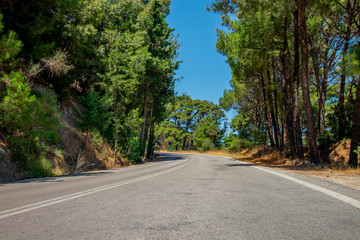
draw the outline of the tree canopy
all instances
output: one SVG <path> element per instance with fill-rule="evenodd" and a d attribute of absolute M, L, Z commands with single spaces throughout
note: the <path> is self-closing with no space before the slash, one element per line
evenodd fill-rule
<path fill-rule="evenodd" d="M 262 0 L 216 0 L 208 7 L 209 11 L 221 14 L 223 30 L 218 30 L 217 50 L 226 57 L 232 72 L 231 89 L 224 92 L 224 97 L 219 101 L 225 109 L 235 109 L 239 114 L 233 121 L 232 126 L 240 139 L 246 139 L 269 144 L 281 150 L 288 147 L 292 158 L 304 158 L 303 138 L 306 137 L 310 152 L 311 161 L 316 164 L 320 163 L 318 145 L 328 145 L 333 141 L 347 137 L 352 138 L 352 145 L 357 145 L 357 136 L 351 133 L 357 125 L 359 109 L 355 107 L 359 100 L 354 92 L 359 84 L 359 75 L 350 66 L 358 61 L 355 53 L 359 48 L 359 1 L 347 0 L 334 0 L 314 1 L 298 0 L 290 1 L 278 0 L 274 1 Z M 357 160 L 349 160 L 354 167 L 358 165 Z"/>

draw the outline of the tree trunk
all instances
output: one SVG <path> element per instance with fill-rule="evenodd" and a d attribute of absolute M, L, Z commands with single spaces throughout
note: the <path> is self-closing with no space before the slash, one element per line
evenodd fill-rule
<path fill-rule="evenodd" d="M 306 115 L 307 131 L 308 140 L 310 152 L 311 162 L 315 164 L 319 164 L 320 162 L 316 141 L 316 137 L 314 119 L 309 90 L 308 65 L 308 60 L 309 56 L 308 49 L 307 36 L 306 21 L 306 17 L 305 13 L 307 2 L 306 0 L 300 0 L 299 12 L 300 18 L 300 26 L 301 48 L 301 57 L 302 55 L 301 64 L 302 88 L 305 111 Z"/>
<path fill-rule="evenodd" d="M 264 78 L 262 77 L 261 76 L 262 90 L 264 102 L 264 116 L 268 133 L 269 138 L 271 145 L 271 146 L 273 149 L 275 145 L 272 131 L 271 126 L 271 124 L 269 120 L 268 110 L 266 105 L 267 103 L 267 97 L 266 93 L 265 86 Z"/>
<path fill-rule="evenodd" d="M 344 64 L 343 64 L 342 68 L 340 84 L 339 108 L 339 123 L 338 136 L 338 140 L 342 140 L 345 136 L 345 128 L 344 124 L 345 114 L 345 103 L 344 105 L 345 99 L 345 88 L 346 82 L 345 84 L 346 78 L 346 70 Z M 346 56 L 349 48 L 349 44 L 351 33 L 351 23 L 352 21 L 350 17 L 349 17 L 347 25 L 347 29 L 344 38 L 344 46 L 342 54 L 343 56 L 343 63 L 345 63 L 344 57 L 345 58 Z M 350 1 L 348 1 L 347 4 L 347 9 L 351 8 L 350 7 Z"/>
<path fill-rule="evenodd" d="M 282 150 L 283 144 L 283 140 L 281 135 L 280 132 L 279 108 L 278 99 L 278 94 L 276 86 L 276 78 L 275 61 L 273 58 L 273 65 L 272 63 L 273 71 L 273 81 L 274 87 L 271 89 L 273 89 L 274 103 L 275 114 L 276 130 L 278 133 L 278 138 L 279 146 L 278 148 L 281 152 Z"/>
<path fill-rule="evenodd" d="M 186 150 L 186 146 L 187 136 L 186 134 L 184 138 L 183 137 L 183 142 L 182 149 L 183 151 Z"/>
<path fill-rule="evenodd" d="M 294 131 L 294 135 L 296 148 L 297 156 L 300 159 L 304 159 L 304 153 L 302 141 L 302 132 L 300 119 L 299 98 L 299 83 L 300 55 L 299 50 L 300 46 L 299 39 L 299 12 L 297 9 L 294 13 L 294 74 L 293 79 L 294 83 L 293 88 L 293 111 Z M 295 1 L 298 2 L 298 0 Z"/>
<path fill-rule="evenodd" d="M 143 110 L 143 122 L 142 126 L 140 140 L 141 150 L 142 152 L 144 148 L 145 132 L 147 117 L 147 101 L 145 97 L 144 101 Z"/>
<path fill-rule="evenodd" d="M 144 158 L 144 160 L 145 162 L 148 157 L 148 150 L 150 142 L 151 132 L 152 127 L 153 123 L 153 114 L 154 104 L 152 101 L 151 105 L 150 116 L 150 121 L 148 126 L 147 139 L 145 145 Z"/>
<path fill-rule="evenodd" d="M 191 150 L 193 143 L 193 136 L 191 136 L 191 139 L 189 145 L 188 150 Z"/>
<path fill-rule="evenodd" d="M 358 80 L 358 82 L 356 92 L 356 100 L 354 106 L 353 122 L 352 131 L 352 136 L 351 143 L 349 160 L 349 164 L 351 167 L 358 168 L 359 163 L 358 160 L 358 155 L 357 151 L 359 146 L 360 146 L 360 80 Z"/>
<path fill-rule="evenodd" d="M 279 134 L 280 132 L 280 128 L 279 115 L 278 106 L 277 91 L 275 87 L 273 92 L 274 94 L 275 113 L 276 125 L 276 130 Z M 279 144 L 279 148 L 281 152 L 282 151 L 283 143 L 282 139 L 281 141 L 281 137 L 280 135 L 278 140 Z"/>
<path fill-rule="evenodd" d="M 296 153 L 295 141 L 294 136 L 293 125 L 291 99 L 291 91 L 292 85 L 290 79 L 289 67 L 287 66 L 287 62 L 289 63 L 290 62 L 288 49 L 287 30 L 287 18 L 285 18 L 284 31 L 283 48 L 280 54 L 281 63 L 282 69 L 282 74 L 283 82 L 282 80 L 283 98 L 285 110 L 286 130 L 286 136 L 289 140 L 290 144 L 290 150 L 292 158 L 292 159 L 296 159 L 297 158 Z"/>
<path fill-rule="evenodd" d="M 345 128 L 344 123 L 345 113 L 344 115 L 345 109 L 344 103 L 345 97 L 345 88 L 346 74 L 344 69 L 343 69 L 341 74 L 340 87 L 339 106 L 339 119 L 338 140 L 342 140 L 345 136 Z M 349 42 L 349 40 L 347 36 L 346 35 L 345 40 L 343 52 L 343 57 L 345 57 L 348 50 Z"/>
<path fill-rule="evenodd" d="M 269 97 L 271 103 L 270 106 L 270 110 L 271 120 L 272 122 L 275 139 L 275 143 L 276 149 L 280 149 L 280 139 L 279 126 L 278 128 L 276 117 L 274 107 L 275 109 L 275 102 L 271 95 L 271 93 Z M 268 84 L 271 85 L 272 83 L 269 69 L 267 72 Z"/>
<path fill-rule="evenodd" d="M 327 91 L 327 75 L 328 75 L 326 66 L 324 67 L 322 75 L 322 81 L 320 85 L 319 94 L 318 104 L 319 110 L 319 133 L 320 135 L 324 133 L 325 129 L 325 106 Z"/>
<path fill-rule="evenodd" d="M 321 65 L 318 61 L 314 60 L 319 57 L 317 56 L 319 55 L 313 56 L 314 72 L 316 81 L 316 85 L 318 97 L 318 106 L 319 112 L 317 117 L 318 125 L 318 131 L 320 136 L 325 130 L 325 109 L 326 93 L 327 89 L 328 61 L 328 56 L 327 58 L 329 48 L 327 48 L 324 53 L 325 57 L 323 62 Z M 320 67 L 322 65 L 322 72 L 320 77 Z"/>
<path fill-rule="evenodd" d="M 314 67 L 318 92 L 318 107 L 319 111 L 318 116 L 318 127 L 319 135 L 323 134 L 325 130 L 325 106 L 327 90 L 327 84 L 328 70 L 330 65 L 331 60 L 328 58 L 328 54 L 330 50 L 329 43 L 329 36 L 328 34 L 324 34 L 325 42 L 325 49 L 323 53 L 322 52 L 323 57 L 323 61 L 321 65 L 320 62 L 315 60 L 318 57 L 313 57 L 314 61 Z M 320 75 L 320 66 L 322 66 L 322 72 L 320 77 Z"/>
<path fill-rule="evenodd" d="M 114 160 L 116 163 L 117 155 L 117 146 L 118 130 L 118 106 L 116 106 L 115 121 L 115 132 L 114 147 Z"/>

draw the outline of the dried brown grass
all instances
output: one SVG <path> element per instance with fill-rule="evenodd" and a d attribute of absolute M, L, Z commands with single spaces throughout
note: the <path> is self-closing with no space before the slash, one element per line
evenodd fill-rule
<path fill-rule="evenodd" d="M 116 159 L 114 159 L 114 151 L 108 143 L 104 142 L 100 145 L 96 146 L 93 142 L 92 134 L 89 134 L 86 142 L 84 151 L 82 154 L 81 151 L 82 145 L 84 144 L 85 134 L 80 132 L 74 128 L 66 127 L 61 131 L 61 135 L 64 141 L 65 147 L 64 157 L 68 172 L 81 171 L 79 172 L 101 169 L 108 169 L 126 166 L 130 165 L 128 161 L 123 158 L 118 154 Z"/>
<path fill-rule="evenodd" d="M 352 169 L 348 167 L 336 167 L 336 165 L 324 166 L 311 166 L 308 161 L 293 160 L 286 158 L 280 151 L 272 150 L 262 148 L 258 148 L 253 150 L 244 150 L 238 153 L 230 153 L 224 150 L 210 151 L 205 153 L 201 153 L 194 151 L 176 151 L 179 153 L 204 154 L 219 155 L 224 156 L 231 157 L 238 160 L 257 165 L 281 169 L 286 170 L 290 170 L 302 174 L 308 175 L 339 184 L 355 189 L 360 190 L 360 169 Z M 343 152 L 346 154 L 349 152 L 345 151 Z"/>

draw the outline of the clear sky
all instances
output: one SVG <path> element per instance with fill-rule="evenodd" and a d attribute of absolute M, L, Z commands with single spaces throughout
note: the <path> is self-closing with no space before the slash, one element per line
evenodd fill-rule
<path fill-rule="evenodd" d="M 175 89 L 179 94 L 186 93 L 195 99 L 207 100 L 216 103 L 223 94 L 224 90 L 230 88 L 229 81 L 231 77 L 230 69 L 226 62 L 226 57 L 218 53 L 215 46 L 217 39 L 216 28 L 221 27 L 221 22 L 220 15 L 206 11 L 206 6 L 211 4 L 212 0 L 172 0 L 170 15 L 166 18 L 171 28 L 175 28 L 175 34 L 179 34 L 178 42 L 182 45 L 178 51 L 180 55 L 178 59 L 183 61 L 177 73 L 177 78 L 182 77 L 184 78 L 177 82 Z"/>

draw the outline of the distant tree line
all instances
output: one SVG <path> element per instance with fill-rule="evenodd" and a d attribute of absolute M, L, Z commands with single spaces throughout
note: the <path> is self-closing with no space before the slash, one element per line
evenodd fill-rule
<path fill-rule="evenodd" d="M 60 141 L 58 130 L 62 127 L 59 120 L 58 102 L 66 103 L 78 98 L 83 107 L 78 112 L 77 127 L 86 133 L 85 142 L 88 134 L 96 134 L 112 143 L 116 154 L 120 154 L 133 162 L 142 161 L 151 158 L 154 152 L 154 125 L 166 118 L 166 106 L 174 97 L 174 74 L 180 63 L 176 60 L 178 45 L 172 30 L 168 25 L 165 18 L 169 13 L 170 0 L 116 0 L 112 1 L 102 0 L 2 0 L 0 4 L 0 132 L 8 141 L 12 159 L 19 162 L 23 167 L 28 168 L 35 162 L 41 167 L 49 164 L 45 157 L 50 148 Z"/>
<path fill-rule="evenodd" d="M 360 2 L 356 0 L 322 0 L 318 1 L 306 0 L 214 0 L 208 10 L 222 15 L 222 25 L 228 30 L 218 30 L 217 50 L 225 55 L 232 71 L 231 89 L 226 91 L 220 102 L 225 109 L 235 109 L 238 114 L 231 124 L 238 138 L 269 145 L 280 150 L 288 148 L 292 159 L 304 159 L 305 147 L 309 148 L 311 163 L 318 164 L 322 161 L 319 155 L 319 147 L 328 147 L 333 142 L 347 138 L 351 138 L 350 166 L 358 167 L 358 159 L 360 135 L 360 86 L 359 82 L 360 64 L 360 35 Z"/>
<path fill-rule="evenodd" d="M 169 113 L 169 117 L 155 128 L 155 135 L 157 140 L 158 148 L 162 148 L 165 150 L 197 150 L 203 152 L 216 149 L 220 149 L 223 145 L 222 140 L 226 131 L 225 118 L 225 114 L 220 106 L 205 100 L 194 100 L 186 94 L 176 97 L 175 101 L 167 105 L 167 109 Z"/>

